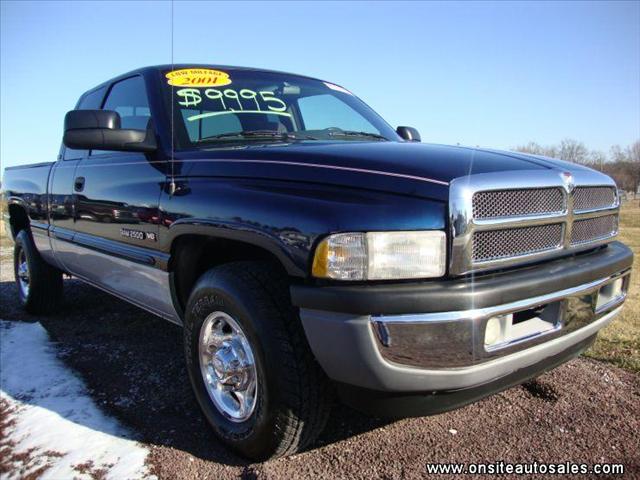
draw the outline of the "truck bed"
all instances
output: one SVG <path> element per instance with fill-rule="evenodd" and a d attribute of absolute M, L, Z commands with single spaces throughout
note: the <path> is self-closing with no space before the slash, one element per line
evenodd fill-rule
<path fill-rule="evenodd" d="M 24 169 L 31 168 L 43 167 L 47 166 L 51 166 L 56 162 L 39 162 L 41 163 L 30 164 L 16 165 L 18 166 L 5 167 L 5 171 Z"/>

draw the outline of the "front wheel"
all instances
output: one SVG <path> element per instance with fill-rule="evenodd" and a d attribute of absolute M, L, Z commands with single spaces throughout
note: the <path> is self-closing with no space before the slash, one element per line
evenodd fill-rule
<path fill-rule="evenodd" d="M 328 381 L 310 351 L 299 319 L 289 301 L 286 278 L 264 263 L 252 262 L 238 262 L 214 268 L 203 274 L 192 291 L 186 310 L 184 335 L 186 360 L 191 383 L 202 411 L 218 437 L 236 451 L 255 460 L 264 460 L 296 453 L 314 441 L 324 428 L 331 404 L 331 397 Z"/>
<path fill-rule="evenodd" d="M 62 272 L 45 262 L 38 252 L 29 231 L 22 230 L 16 235 L 14 250 L 14 272 L 20 300 L 23 306 L 29 313 L 40 314 L 54 313 L 60 305 L 63 294 L 63 285 Z"/>

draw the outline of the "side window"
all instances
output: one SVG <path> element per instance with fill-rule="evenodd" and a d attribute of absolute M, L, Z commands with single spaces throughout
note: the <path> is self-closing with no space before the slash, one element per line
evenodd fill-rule
<path fill-rule="evenodd" d="M 319 130 L 339 126 L 344 130 L 361 131 L 373 133 L 380 133 L 374 126 L 355 110 L 348 105 L 332 95 L 322 94 L 301 98 L 297 101 L 304 125 L 306 130 Z"/>
<path fill-rule="evenodd" d="M 79 104 L 76 109 L 79 110 L 91 110 L 100 109 L 102 101 L 105 95 L 106 87 L 103 87 L 87 94 L 81 99 Z M 78 150 L 67 148 L 65 148 L 63 158 L 65 160 L 79 159 L 82 158 L 88 154 L 88 150 Z"/>
<path fill-rule="evenodd" d="M 121 118 L 121 128 L 126 129 L 136 129 L 145 130 L 151 117 L 146 90 L 143 78 L 139 76 L 135 76 L 118 82 L 113 85 L 102 108 L 104 110 L 110 110 L 118 112 Z M 90 155 L 98 155 L 102 154 L 113 153 L 99 150 L 93 150 Z"/>

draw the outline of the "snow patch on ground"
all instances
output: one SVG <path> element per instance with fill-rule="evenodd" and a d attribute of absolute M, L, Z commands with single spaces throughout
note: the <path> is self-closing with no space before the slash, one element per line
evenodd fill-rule
<path fill-rule="evenodd" d="M 133 479 L 150 478 L 145 462 L 148 451 L 133 440 L 131 433 L 115 420 L 102 413 L 90 397 L 83 382 L 57 358 L 55 348 L 43 327 L 37 323 L 12 322 L 0 320 L 0 399 L 9 413 L 5 419 L 6 429 L 3 445 L 3 458 L 10 450 L 10 471 L 0 475 L 4 479 L 22 478 L 33 472 L 41 479 L 80 478 Z"/>

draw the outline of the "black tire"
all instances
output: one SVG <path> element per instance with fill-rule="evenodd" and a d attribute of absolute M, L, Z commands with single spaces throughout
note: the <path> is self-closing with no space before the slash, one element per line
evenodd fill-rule
<path fill-rule="evenodd" d="M 278 274 L 276 268 L 260 262 L 236 262 L 213 268 L 200 277 L 189 298 L 185 316 L 184 341 L 187 366 L 192 386 L 201 409 L 218 437 L 226 444 L 244 456 L 259 461 L 294 454 L 315 441 L 325 426 L 330 410 L 332 396 L 329 381 L 311 353 L 298 315 L 290 303 L 288 285 L 284 274 Z M 198 347 L 200 329 L 207 316 L 214 311 L 221 311 L 231 316 L 241 327 L 253 351 L 258 379 L 258 392 L 255 409 L 249 418 L 241 422 L 232 422 L 221 413 L 209 397 L 200 369 Z"/>
<path fill-rule="evenodd" d="M 43 314 L 54 313 L 60 306 L 63 295 L 63 283 L 62 272 L 48 264 L 42 259 L 35 246 L 29 230 L 22 230 L 16 235 L 14 250 L 14 269 L 15 279 L 19 294 L 20 301 L 27 312 L 35 314 Z M 19 266 L 23 257 L 28 267 L 28 292 L 22 287 L 19 274 Z"/>

